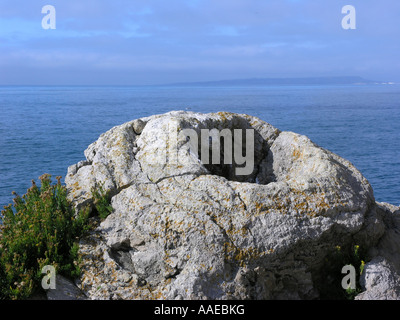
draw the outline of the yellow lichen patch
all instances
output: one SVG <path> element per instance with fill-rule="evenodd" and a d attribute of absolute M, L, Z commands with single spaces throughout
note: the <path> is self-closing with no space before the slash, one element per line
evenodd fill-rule
<path fill-rule="evenodd" d="M 248 235 L 248 231 L 247 227 L 244 226 L 239 230 L 241 234 L 241 236 L 246 237 Z"/>
<path fill-rule="evenodd" d="M 227 112 L 217 112 L 217 115 L 221 117 L 223 121 L 229 120 L 228 119 L 228 118 L 231 114 Z"/>
<path fill-rule="evenodd" d="M 73 184 L 72 185 L 72 191 L 69 191 L 73 193 L 77 192 L 82 189 L 81 186 L 80 186 L 78 181 Z"/>
<path fill-rule="evenodd" d="M 324 214 L 327 210 L 340 205 L 345 206 L 345 203 L 339 199 L 341 198 L 337 194 L 337 199 L 333 201 L 329 201 L 324 192 L 308 192 L 293 188 L 288 195 L 282 196 L 280 194 L 276 194 L 270 197 L 265 199 L 263 203 L 259 202 L 255 202 L 254 216 L 272 213 L 289 214 L 293 214 L 297 216 L 307 216 L 311 218 Z"/>
<path fill-rule="evenodd" d="M 302 155 L 300 150 L 297 148 L 296 147 L 293 151 L 292 156 L 294 159 L 294 160 L 298 160 L 301 156 Z"/>
<path fill-rule="evenodd" d="M 252 247 L 246 248 L 240 248 L 236 247 L 233 243 L 229 242 L 225 242 L 224 245 L 225 259 L 228 261 L 232 261 L 239 264 L 242 267 L 246 267 L 246 266 L 251 260 L 255 260 L 265 255 L 273 252 L 274 251 L 268 252 L 270 251 L 264 252 L 261 251 L 257 248 Z"/>
<path fill-rule="evenodd" d="M 149 235 L 154 239 L 158 239 L 156 238 L 160 237 L 160 235 L 156 233 L 151 233 Z"/>

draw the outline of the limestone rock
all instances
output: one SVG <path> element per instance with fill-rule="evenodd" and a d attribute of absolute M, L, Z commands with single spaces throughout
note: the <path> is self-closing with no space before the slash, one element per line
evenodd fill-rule
<path fill-rule="evenodd" d="M 385 231 L 383 235 L 376 246 L 371 248 L 370 256 L 374 257 L 370 262 L 366 264 L 361 279 L 361 285 L 365 291 L 356 297 L 357 300 L 400 300 L 400 208 L 386 203 L 377 203 L 377 210 L 383 221 L 385 226 Z"/>
<path fill-rule="evenodd" d="M 377 207 L 380 215 L 381 215 L 385 225 L 385 230 L 384 236 L 380 240 L 374 251 L 374 256 L 382 256 L 392 264 L 396 270 L 400 270 L 400 208 L 386 203 L 377 203 Z"/>
<path fill-rule="evenodd" d="M 50 300 L 86 300 L 86 297 L 73 282 L 66 278 L 60 275 L 56 275 L 56 285 L 55 289 L 49 289 L 46 291 L 47 299 Z"/>
<path fill-rule="evenodd" d="M 317 282 L 321 280 L 318 276 L 328 251 L 336 245 L 346 246 L 355 243 L 367 248 L 375 247 L 385 231 L 386 225 L 380 208 L 376 205 L 371 185 L 350 162 L 320 147 L 304 136 L 290 132 L 283 132 L 256 117 L 223 112 L 208 114 L 177 111 L 134 120 L 113 128 L 99 137 L 85 152 L 86 160 L 70 167 L 66 179 L 69 196 L 77 208 L 92 203 L 91 188 L 101 185 L 111 192 L 113 212 L 88 236 L 80 241 L 83 274 L 79 281 L 81 290 L 91 299 L 312 299 L 319 297 Z M 225 134 L 243 132 L 232 145 L 245 155 L 251 136 L 243 135 L 246 129 L 254 133 L 252 171 L 245 175 L 237 174 L 244 165 L 229 153 L 229 141 L 224 139 L 220 146 L 219 162 L 204 161 L 200 143 L 192 143 L 194 132 L 199 137 L 205 128 Z M 210 137 L 209 153 L 215 151 L 212 146 L 215 137 Z M 230 157 L 236 161 L 224 163 Z"/>
<path fill-rule="evenodd" d="M 138 120 L 134 120 L 132 124 L 132 127 L 135 133 L 139 135 L 143 130 L 146 124 L 145 122 L 140 119 L 136 119 Z"/>
<path fill-rule="evenodd" d="M 381 257 L 377 257 L 365 265 L 361 280 L 361 284 L 365 291 L 357 296 L 356 295 L 356 300 L 400 300 L 400 276 L 390 264 L 388 261 Z"/>

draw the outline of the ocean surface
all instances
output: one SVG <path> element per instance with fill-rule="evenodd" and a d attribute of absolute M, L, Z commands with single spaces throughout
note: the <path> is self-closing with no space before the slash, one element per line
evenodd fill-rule
<path fill-rule="evenodd" d="M 351 161 L 371 183 L 377 201 L 400 205 L 400 85 L 374 85 L 350 86 L 307 86 L 227 87 L 176 86 L 142 87 L 0 87 L 0 207 L 12 202 L 12 190 L 22 195 L 31 185 L 31 180 L 49 172 L 54 178 L 58 175 L 65 177 L 68 166 L 84 159 L 83 151 L 104 132 L 115 126 L 140 117 L 163 113 L 174 110 L 186 110 L 202 112 L 228 111 L 256 116 L 282 130 L 303 134 L 319 145 Z"/>

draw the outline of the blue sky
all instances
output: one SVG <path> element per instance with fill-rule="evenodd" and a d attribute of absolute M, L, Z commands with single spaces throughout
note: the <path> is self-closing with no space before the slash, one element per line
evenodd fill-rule
<path fill-rule="evenodd" d="M 160 84 L 167 83 L 245 78 L 329 76 L 353 75 L 381 81 L 400 81 L 400 1 L 396 0 L 170 0 L 44 0 L 0 0 L 0 85 L 114 85 Z M 42 28 L 42 7 L 49 4 L 56 8 L 56 30 L 46 30 Z M 356 30 L 346 30 L 342 28 L 342 7 L 349 4 L 356 8 Z"/>

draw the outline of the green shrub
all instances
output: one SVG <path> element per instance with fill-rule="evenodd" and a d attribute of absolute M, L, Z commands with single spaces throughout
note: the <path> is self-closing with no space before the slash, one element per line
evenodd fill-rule
<path fill-rule="evenodd" d="M 322 268 L 319 291 L 322 299 L 354 300 L 355 296 L 362 292 L 359 280 L 364 268 L 366 255 L 358 245 L 353 245 L 343 248 L 337 245 L 326 257 L 324 266 Z M 342 269 L 346 265 L 352 265 L 356 271 L 356 289 L 349 288 L 346 290 L 342 288 L 342 280 L 345 275 L 341 273 Z"/>
<path fill-rule="evenodd" d="M 92 191 L 91 189 L 95 209 L 100 219 L 104 220 L 111 213 L 113 209 L 110 203 L 111 198 L 109 193 L 104 190 L 102 185 L 101 185 L 96 188 L 92 188 Z"/>
<path fill-rule="evenodd" d="M 80 274 L 79 265 L 77 240 L 89 229 L 89 209 L 83 210 L 76 214 L 67 199 L 66 187 L 60 183 L 61 177 L 57 177 L 57 184 L 51 184 L 51 175 L 45 174 L 39 177 L 41 184 L 39 188 L 32 180 L 32 185 L 22 197 L 13 192 L 15 196 L 13 205 L 5 206 L 1 213 L 2 222 L 0 236 L 0 299 L 23 299 L 28 297 L 40 287 L 42 277 L 41 270 L 46 265 L 55 266 L 56 272 L 72 278 Z"/>

